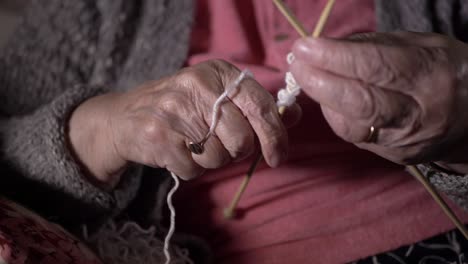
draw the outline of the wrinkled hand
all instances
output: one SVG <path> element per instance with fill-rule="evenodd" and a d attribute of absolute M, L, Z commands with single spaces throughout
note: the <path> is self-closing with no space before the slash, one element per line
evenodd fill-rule
<path fill-rule="evenodd" d="M 392 161 L 402 164 L 410 164 L 433 161 L 439 161 L 446 166 L 468 163 L 467 141 L 468 133 L 468 48 L 464 43 L 436 34 L 400 32 L 396 33 L 377 33 L 361 35 L 348 40 L 314 39 L 298 39 L 293 48 L 295 60 L 291 67 L 291 71 L 305 93 L 321 104 L 324 116 L 336 134 L 342 138 Z M 371 125 L 379 129 L 374 142 L 366 142 Z"/>
<path fill-rule="evenodd" d="M 228 84 L 234 82 L 241 72 L 233 66 L 223 61 L 210 61 L 182 70 L 173 76 L 157 81 L 148 83 L 138 88 L 122 94 L 109 94 L 91 99 L 83 104 L 73 113 L 70 123 L 70 137 L 77 156 L 101 182 L 117 181 L 115 175 L 130 162 L 168 169 L 184 179 L 189 179 L 199 175 L 206 169 L 220 167 L 234 160 L 241 160 L 253 153 L 257 137 L 266 161 L 271 166 L 276 166 L 285 158 L 287 150 L 287 134 L 279 115 L 273 97 L 254 80 L 250 78 L 243 79 L 239 87 L 221 107 L 220 120 L 213 135 L 206 141 L 204 154 L 199 155 L 193 154 L 186 148 L 190 141 L 198 142 L 207 134 L 211 120 L 213 104 Z M 82 131 L 84 126 L 91 127 L 92 123 L 98 124 L 90 132 Z M 93 139 L 89 140 L 89 134 L 94 134 Z"/>

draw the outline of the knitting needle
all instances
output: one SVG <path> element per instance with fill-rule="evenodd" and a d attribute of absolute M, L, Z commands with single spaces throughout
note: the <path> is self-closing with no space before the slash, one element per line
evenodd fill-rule
<path fill-rule="evenodd" d="M 300 36 L 304 38 L 308 36 L 307 32 L 303 26 L 284 2 L 280 0 L 273 0 L 274 3 L 282 14 L 285 16 L 288 21 L 295 29 L 300 35 Z M 318 31 L 322 31 L 320 27 L 319 29 L 320 23 L 318 23 L 316 29 Z M 321 26 L 323 29 L 323 25 Z M 321 14 L 323 15 L 324 12 Z M 323 10 L 325 11 L 326 9 Z"/>
<path fill-rule="evenodd" d="M 234 218 L 235 214 L 235 210 L 240 199 L 242 195 L 246 189 L 251 178 L 255 170 L 262 159 L 261 151 L 256 157 L 250 167 L 247 173 L 228 207 L 224 209 L 223 214 L 226 219 L 230 219 Z M 293 26 L 297 31 L 301 37 L 307 37 L 308 34 L 302 25 L 297 18 L 293 14 L 289 8 L 280 0 L 272 0 L 281 12 Z M 329 0 L 327 4 L 323 10 L 314 30 L 313 37 L 318 37 L 323 30 L 325 23 L 328 18 L 335 1 L 336 0 Z M 287 107 L 281 105 L 278 110 L 281 117 L 284 113 Z"/>
<path fill-rule="evenodd" d="M 251 178 L 256 169 L 260 162 L 263 158 L 261 151 L 258 151 L 260 152 L 256 155 L 254 160 L 248 170 L 246 175 L 240 185 L 231 202 L 228 207 L 224 209 L 223 214 L 226 219 L 231 219 L 235 217 L 235 210 L 240 199 L 242 195 L 246 189 Z M 285 105 L 278 108 L 279 115 L 282 116 L 286 109 Z"/>
<path fill-rule="evenodd" d="M 468 230 L 451 209 L 433 186 L 429 182 L 429 181 L 416 166 L 410 165 L 406 167 L 409 172 L 421 183 L 444 212 L 455 225 L 468 241 Z M 307 35 L 303 29 L 305 28 L 301 24 L 295 17 L 292 13 L 282 1 L 278 0 L 273 0 L 278 7 L 286 18 L 291 23 L 301 36 Z M 333 5 L 334 0 L 329 0 L 325 8 L 314 31 L 313 37 L 318 37 L 320 34 L 330 12 Z"/>
<path fill-rule="evenodd" d="M 312 37 L 316 38 L 320 36 L 321 32 L 322 32 L 326 22 L 327 21 L 335 2 L 335 0 L 329 0 L 326 5 L 323 11 L 322 12 L 317 24 L 312 35 Z"/>

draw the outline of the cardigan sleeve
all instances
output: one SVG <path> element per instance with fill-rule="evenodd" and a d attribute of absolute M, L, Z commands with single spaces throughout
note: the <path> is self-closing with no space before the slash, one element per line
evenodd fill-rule
<path fill-rule="evenodd" d="M 415 0 L 411 1 L 397 0 L 393 1 L 381 0 L 375 0 L 376 14 L 378 30 L 383 32 L 401 30 L 421 32 L 434 32 L 443 34 L 467 42 L 468 36 L 466 29 L 468 22 L 468 1 L 460 0 Z M 450 198 L 466 210 L 468 210 L 468 176 L 452 175 L 434 170 L 430 167 L 425 165 L 418 165 L 419 168 L 435 187 L 446 194 Z"/>
<path fill-rule="evenodd" d="M 3 172 L 0 179 L 1 193 L 37 211 L 42 215 L 68 226 L 74 223 L 93 221 L 103 218 L 123 209 L 134 196 L 138 187 L 139 176 L 136 168 L 129 169 L 121 182 L 115 190 L 107 192 L 98 188 L 88 181 L 86 175 L 69 151 L 67 133 L 67 124 L 70 113 L 78 104 L 90 97 L 103 92 L 99 87 L 90 87 L 76 86 L 65 91 L 50 102 L 39 107 L 28 114 L 0 118 L 1 165 Z"/>
<path fill-rule="evenodd" d="M 431 32 L 438 33 L 450 36 L 466 42 L 468 41 L 468 35 L 466 29 L 468 22 L 468 1 L 462 0 L 414 0 L 410 1 L 400 0 L 395 0 L 391 1 L 385 0 L 375 0 L 375 8 L 378 31 L 385 32 L 401 30 L 420 32 Z"/>
<path fill-rule="evenodd" d="M 107 92 L 128 90 L 148 80 L 158 79 L 179 69 L 183 64 L 187 54 L 192 17 L 192 0 L 169 1 L 157 0 L 80 0 L 74 1 L 52 0 L 30 0 L 19 25 L 0 53 L 0 164 L 3 171 L 0 181 L 0 192 L 47 217 L 67 226 L 67 223 L 93 222 L 122 211 L 136 196 L 140 185 L 141 166 L 131 167 L 123 176 L 116 189 L 111 192 L 101 190 L 88 181 L 79 164 L 70 153 L 67 136 L 67 127 L 69 116 L 78 105 L 89 98 Z"/>

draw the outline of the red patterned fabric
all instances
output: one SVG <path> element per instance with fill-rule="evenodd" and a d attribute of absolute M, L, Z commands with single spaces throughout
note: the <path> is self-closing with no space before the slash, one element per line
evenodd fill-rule
<path fill-rule="evenodd" d="M 102 262 L 81 242 L 59 226 L 49 222 L 28 210 L 14 203 L 3 198 L 0 198 L 0 263 L 15 264 L 25 264 L 29 263 L 40 264 L 101 264 Z"/>

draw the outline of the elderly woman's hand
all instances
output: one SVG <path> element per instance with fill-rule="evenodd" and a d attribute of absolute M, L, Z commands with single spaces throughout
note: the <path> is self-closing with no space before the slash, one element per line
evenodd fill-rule
<path fill-rule="evenodd" d="M 463 164 L 468 163 L 468 84 L 467 80 L 468 68 L 468 48 L 464 43 L 436 34 L 429 34 L 400 32 L 385 34 L 366 34 L 347 40 L 315 39 L 302 39 L 297 41 L 292 49 L 295 59 L 291 66 L 291 72 L 306 94 L 320 103 L 325 117 L 335 133 L 344 139 L 390 160 L 402 164 L 410 164 L 433 161 L 438 161 L 450 168 L 459 168 L 459 171 L 468 172 Z M 371 125 L 375 127 L 377 132 L 371 143 L 368 140 Z"/>
<path fill-rule="evenodd" d="M 161 80 L 148 83 L 138 88 L 122 94 L 108 94 L 88 100 L 75 110 L 70 121 L 70 138 L 75 154 L 88 170 L 100 181 L 106 183 L 117 181 L 119 172 L 130 162 L 156 167 L 166 168 L 184 179 L 189 179 L 198 175 L 208 168 L 218 168 L 234 160 L 243 159 L 252 153 L 256 145 L 257 136 L 266 161 L 271 166 L 276 166 L 285 158 L 287 150 L 287 134 L 276 108 L 274 98 L 252 78 L 247 78 L 242 81 L 239 88 L 221 106 L 220 120 L 213 135 L 206 141 L 204 153 L 197 155 L 190 152 L 187 146 L 190 141 L 198 142 L 203 139 L 208 131 L 212 116 L 212 107 L 226 86 L 235 81 L 241 72 L 233 66 L 223 61 L 210 61 L 182 70 L 173 76 Z"/>

